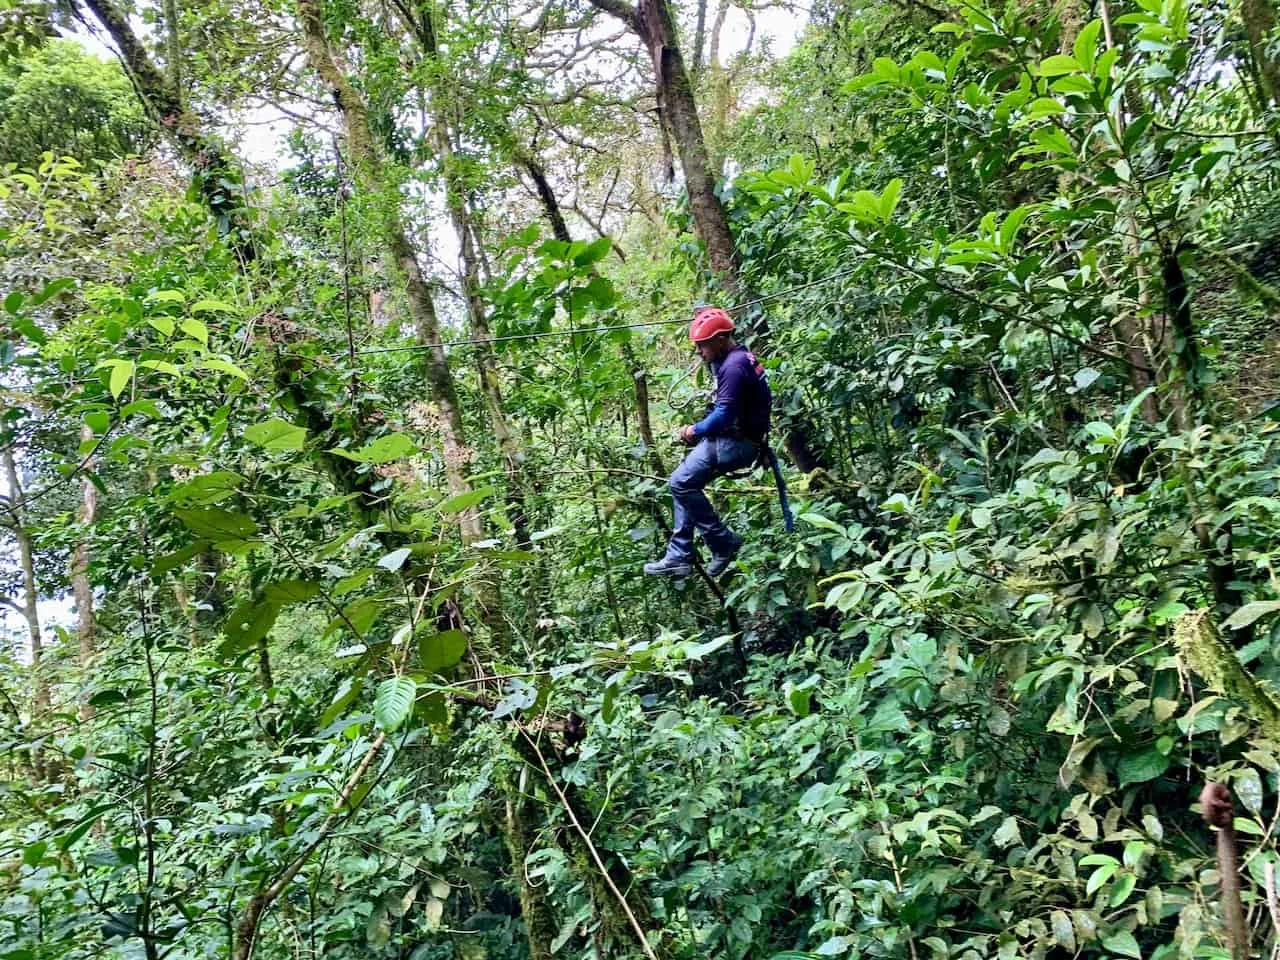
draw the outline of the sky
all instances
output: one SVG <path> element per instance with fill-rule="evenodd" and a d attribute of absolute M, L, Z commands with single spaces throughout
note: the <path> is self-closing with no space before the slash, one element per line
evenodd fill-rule
<path fill-rule="evenodd" d="M 239 135 L 238 153 L 252 165 L 275 168 L 285 154 L 284 141 L 295 124 L 294 120 L 268 108 L 261 108 L 242 113 L 234 124 Z M 793 48 L 807 21 L 807 15 L 802 7 L 792 10 L 773 7 L 757 11 L 754 48 L 758 50 L 766 41 L 775 57 L 782 57 Z M 750 23 L 740 7 L 734 6 L 729 9 L 721 36 L 721 56 L 725 61 L 745 48 L 750 32 Z M 99 57 L 113 58 L 114 54 L 101 36 L 79 28 L 69 36 Z M 145 31 L 145 27 L 135 21 L 135 27 Z"/>

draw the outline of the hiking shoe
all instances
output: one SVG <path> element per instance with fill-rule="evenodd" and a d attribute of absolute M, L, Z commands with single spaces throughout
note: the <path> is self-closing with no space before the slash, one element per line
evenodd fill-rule
<path fill-rule="evenodd" d="M 692 572 L 692 566 L 689 562 L 669 557 L 664 557 L 657 561 L 644 564 L 643 570 L 646 575 L 669 576 L 676 577 L 689 576 Z"/>
<path fill-rule="evenodd" d="M 707 566 L 707 573 L 713 577 L 718 577 L 726 570 L 739 553 L 744 542 L 742 537 L 734 537 L 734 543 L 726 554 L 714 554 Z"/>

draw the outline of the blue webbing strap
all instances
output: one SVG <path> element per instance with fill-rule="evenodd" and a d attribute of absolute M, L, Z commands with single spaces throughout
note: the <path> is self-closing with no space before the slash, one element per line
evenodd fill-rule
<path fill-rule="evenodd" d="M 786 532 L 789 534 L 794 532 L 794 518 L 790 507 L 785 480 L 782 474 L 778 459 L 772 448 L 766 444 L 767 458 L 774 477 L 777 489 Z"/>

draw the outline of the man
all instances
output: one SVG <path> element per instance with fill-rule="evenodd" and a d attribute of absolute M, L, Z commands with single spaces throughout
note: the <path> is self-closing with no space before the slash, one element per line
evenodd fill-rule
<path fill-rule="evenodd" d="M 664 558 L 644 565 L 645 574 L 680 577 L 691 573 L 694 556 L 694 531 L 698 531 L 713 555 L 706 571 L 713 577 L 722 574 L 740 551 L 743 539 L 725 527 L 703 490 L 715 478 L 750 466 L 759 460 L 770 425 L 771 395 L 763 369 L 753 354 L 733 340 L 734 322 L 722 308 L 703 307 L 696 310 L 689 334 L 702 360 L 710 365 L 716 381 L 715 402 L 709 414 L 699 423 L 681 428 L 677 437 L 692 449 L 668 480 L 674 503 L 673 531 Z"/>

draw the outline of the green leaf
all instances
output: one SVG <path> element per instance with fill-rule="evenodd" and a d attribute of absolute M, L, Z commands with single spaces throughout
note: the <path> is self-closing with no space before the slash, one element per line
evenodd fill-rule
<path fill-rule="evenodd" d="M 880 209 L 881 219 L 887 223 L 892 217 L 900 198 L 903 182 L 900 178 L 894 178 L 886 186 L 880 197 Z"/>
<path fill-rule="evenodd" d="M 85 414 L 84 422 L 95 435 L 101 435 L 107 432 L 110 427 L 110 415 L 104 411 L 93 411 Z"/>
<path fill-rule="evenodd" d="M 67 850 L 92 829 L 93 825 L 107 812 L 117 809 L 117 803 L 103 803 L 95 806 L 66 833 L 58 837 L 57 842 L 58 849 L 63 852 Z"/>
<path fill-rule="evenodd" d="M 120 410 L 122 416 L 129 417 L 138 413 L 153 419 L 162 419 L 162 414 L 158 406 L 154 401 L 147 399 L 141 399 L 125 405 Z"/>
<path fill-rule="evenodd" d="M 385 908 L 378 908 L 371 912 L 366 923 L 366 943 L 373 952 L 380 953 L 389 941 L 391 929 L 391 924 L 388 912 Z"/>
<path fill-rule="evenodd" d="M 202 344 L 207 346 L 208 338 L 208 330 L 205 324 L 201 321 L 197 319 L 188 317 L 181 320 L 179 324 L 179 329 Z"/>
<path fill-rule="evenodd" d="M 412 678 L 403 676 L 386 679 L 379 684 L 375 695 L 374 714 L 375 723 L 386 732 L 394 732 L 408 719 L 412 711 L 417 691 L 417 685 Z"/>
<path fill-rule="evenodd" d="M 224 626 L 224 633 L 227 639 L 219 648 L 219 654 L 225 658 L 233 656 L 247 649 L 266 637 L 276 620 L 280 611 L 280 605 L 269 600 L 256 601 L 246 600 L 236 606 L 228 616 Z"/>
<path fill-rule="evenodd" d="M 303 449 L 307 435 L 306 429 L 279 418 L 273 418 L 262 423 L 252 425 L 244 429 L 244 436 L 246 440 L 270 451 L 294 451 Z"/>
<path fill-rule="evenodd" d="M 1262 783 L 1259 773 L 1251 767 L 1247 767 L 1236 774 L 1232 781 L 1232 785 L 1237 796 L 1247 811 L 1255 816 L 1261 813 L 1264 792 Z"/>
<path fill-rule="evenodd" d="M 1108 905 L 1112 908 L 1118 907 L 1126 901 L 1136 886 L 1137 878 L 1134 873 L 1123 873 L 1112 886 Z"/>
<path fill-rule="evenodd" d="M 332 588 L 331 593 L 334 597 L 340 597 L 357 589 L 365 583 L 377 571 L 370 565 L 338 580 Z"/>
<path fill-rule="evenodd" d="M 21 310 L 26 298 L 22 291 L 14 290 L 6 295 L 3 302 L 4 309 L 10 314 L 17 315 Z"/>
<path fill-rule="evenodd" d="M 111 370 L 108 383 L 109 389 L 113 399 L 119 397 L 131 380 L 135 371 L 135 365 L 133 361 L 120 359 L 105 360 L 98 366 L 109 366 Z"/>
<path fill-rule="evenodd" d="M 257 527 L 252 519 L 241 513 L 227 511 L 215 508 L 195 510 L 174 510 L 175 515 L 198 536 L 212 540 L 244 540 L 257 533 Z"/>
<path fill-rule="evenodd" d="M 1075 155 L 1075 149 L 1063 130 L 1056 126 L 1042 126 L 1035 129 L 1032 133 L 1032 138 L 1040 147 L 1048 152 L 1070 157 Z"/>
<path fill-rule="evenodd" d="M 180 375 L 180 369 L 175 365 L 167 361 L 155 360 L 143 360 L 138 363 L 139 367 L 153 370 L 173 376 Z"/>
<path fill-rule="evenodd" d="M 1015 816 L 1008 816 L 994 833 L 991 840 L 1002 849 L 1015 844 L 1020 844 L 1022 840 L 1017 820 Z"/>
<path fill-rule="evenodd" d="M 587 246 L 583 252 L 574 257 L 574 265 L 579 266 L 585 266 L 597 262 L 605 257 L 611 249 L 612 241 L 607 237 L 601 237 Z"/>
<path fill-rule="evenodd" d="M 185 303 L 185 295 L 181 291 L 173 289 L 153 291 L 145 299 L 159 303 Z"/>
<path fill-rule="evenodd" d="M 1101 942 L 1104 948 L 1115 955 L 1141 960 L 1141 952 L 1134 936 L 1129 931 L 1119 931 L 1101 938 Z"/>
<path fill-rule="evenodd" d="M 1076 949 L 1076 941 L 1074 927 L 1069 916 L 1063 910 L 1054 910 L 1051 916 L 1051 926 L 1056 944 L 1063 949 L 1074 953 Z"/>
<path fill-rule="evenodd" d="M 76 287 L 77 280 L 70 278 L 61 278 L 51 282 L 30 298 L 30 305 L 39 306 L 66 290 Z"/>
<path fill-rule="evenodd" d="M 177 551 L 161 556 L 152 565 L 151 572 L 153 576 L 159 576 L 171 570 L 178 568 L 205 550 L 209 548 L 210 544 L 207 540 L 199 540 L 189 546 Z"/>
<path fill-rule="evenodd" d="M 147 318 L 147 323 L 166 337 L 170 336 L 174 333 L 175 327 L 174 321 L 170 318 L 165 316 L 154 316 Z"/>
<path fill-rule="evenodd" d="M 330 705 L 323 713 L 318 722 L 321 729 L 326 728 L 345 712 L 350 705 L 358 698 L 363 686 L 363 677 L 345 677 L 342 682 Z"/>
<path fill-rule="evenodd" d="M 497 491 L 495 486 L 489 485 L 451 497 L 440 503 L 437 508 L 443 513 L 448 514 L 459 513 L 477 504 Z"/>
<path fill-rule="evenodd" d="M 419 699 L 416 706 L 415 715 L 421 724 L 427 725 L 443 732 L 447 732 L 449 720 L 448 707 L 444 695 L 439 692 L 434 692 Z"/>
<path fill-rule="evenodd" d="M 105 707 L 114 705 L 120 703 L 127 702 L 130 698 L 127 693 L 117 689 L 109 689 L 100 691 L 89 698 L 89 703 L 95 707 Z"/>
<path fill-rule="evenodd" d="M 1244 605 L 1232 613 L 1223 624 L 1226 629 L 1241 629 L 1250 625 L 1262 617 L 1269 614 L 1280 610 L 1280 601 L 1256 601 Z"/>
<path fill-rule="evenodd" d="M 616 293 L 612 282 L 601 276 L 595 276 L 587 283 L 585 290 L 598 308 L 605 309 L 612 305 L 616 300 Z"/>
<path fill-rule="evenodd" d="M 246 381 L 248 380 L 248 376 L 244 371 L 234 364 L 222 359 L 216 358 L 208 358 L 201 361 L 198 365 L 199 368 L 212 370 L 230 375 Z"/>
<path fill-rule="evenodd" d="M 1119 868 L 1118 863 L 1113 863 L 1104 864 L 1093 871 L 1086 885 L 1086 895 L 1091 896 L 1095 893 L 1116 873 Z"/>
<path fill-rule="evenodd" d="M 602 698 L 600 715 L 603 722 L 607 724 L 612 722 L 615 716 L 615 704 L 618 691 L 618 686 L 611 677 L 606 683 Z"/>
<path fill-rule="evenodd" d="M 1038 71 L 1041 76 L 1057 76 L 1081 71 L 1081 64 L 1072 56 L 1057 54 L 1044 59 L 1041 63 Z"/>
<path fill-rule="evenodd" d="M 1081 29 L 1073 44 L 1073 51 L 1075 58 L 1082 66 L 1085 71 L 1089 73 L 1093 70 L 1098 39 L 1103 25 L 1101 20 L 1092 20 Z"/>
<path fill-rule="evenodd" d="M 787 694 L 788 704 L 796 716 L 803 718 L 809 716 L 812 696 L 812 690 L 808 688 L 792 687 Z"/>
<path fill-rule="evenodd" d="M 351 451 L 340 448 L 333 448 L 328 452 L 360 463 L 381 464 L 405 458 L 417 452 L 419 447 L 411 438 L 401 433 L 392 433 L 379 438 L 370 444 L 359 450 Z"/>
<path fill-rule="evenodd" d="M 25 866 L 33 868 L 37 867 L 43 859 L 48 846 L 47 841 L 37 841 L 24 847 L 22 859 Z"/>
<path fill-rule="evenodd" d="M 264 589 L 264 595 L 266 599 L 281 606 L 308 601 L 318 595 L 320 591 L 319 584 L 312 582 L 293 579 L 289 579 L 267 585 Z"/>
<path fill-rule="evenodd" d="M 170 489 L 168 497 L 171 501 L 185 505 L 198 506 L 207 506 L 233 495 L 244 481 L 243 477 L 231 471 L 215 471 L 212 473 L 198 476 L 179 484 Z"/>
<path fill-rule="evenodd" d="M 1121 787 L 1133 783 L 1146 782 L 1160 777 L 1168 768 L 1170 759 L 1153 746 L 1144 750 L 1121 757 L 1117 767 Z"/>
<path fill-rule="evenodd" d="M 343 618 L 338 620 L 339 625 L 349 623 L 359 637 L 365 637 L 382 612 L 382 604 L 370 597 L 358 599 L 346 605 L 342 610 Z"/>
<path fill-rule="evenodd" d="M 422 637 L 418 641 L 419 662 L 423 669 L 431 673 L 438 673 L 457 664 L 463 657 L 467 648 L 467 637 L 463 631 L 455 629 Z"/>
<path fill-rule="evenodd" d="M 223 301 L 212 299 L 202 299 L 191 305 L 190 309 L 192 313 L 203 312 L 216 312 L 239 313 L 238 309 L 234 306 Z"/>

